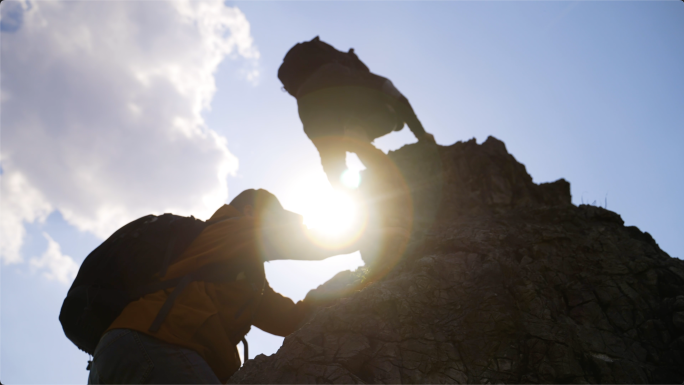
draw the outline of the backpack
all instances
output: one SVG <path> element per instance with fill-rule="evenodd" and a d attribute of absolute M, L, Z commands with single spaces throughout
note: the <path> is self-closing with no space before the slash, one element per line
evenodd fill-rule
<path fill-rule="evenodd" d="M 310 41 L 297 44 L 288 51 L 278 71 L 278 77 L 281 81 L 286 91 L 292 96 L 296 96 L 297 91 L 307 78 L 323 65 L 331 63 L 338 63 L 353 70 L 365 72 L 369 72 L 368 68 L 358 57 L 354 52 L 353 48 L 346 53 L 339 51 L 330 45 L 321 41 L 318 36 Z"/>
<path fill-rule="evenodd" d="M 246 261 L 236 260 L 207 265 L 183 277 L 162 281 L 167 269 L 188 247 L 197 236 L 209 225 L 230 219 L 214 221 L 204 221 L 191 217 L 183 217 L 167 213 L 160 216 L 147 215 L 129 223 L 118 230 L 87 256 L 82 264 L 62 306 L 59 318 L 66 336 L 80 349 L 92 355 L 102 335 L 130 302 L 163 289 L 175 288 L 164 304 L 150 328 L 151 333 L 157 331 L 170 311 L 175 299 L 191 281 L 227 282 L 235 280 L 240 271 L 244 270 Z"/>

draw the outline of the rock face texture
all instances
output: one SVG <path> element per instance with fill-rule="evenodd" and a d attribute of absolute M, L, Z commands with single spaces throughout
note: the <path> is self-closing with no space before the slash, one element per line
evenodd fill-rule
<path fill-rule="evenodd" d="M 635 227 L 626 227 L 618 214 L 599 207 L 571 205 L 569 183 L 563 180 L 541 185 L 534 184 L 523 166 L 507 153 L 504 143 L 491 137 L 480 146 L 473 140 L 446 147 L 412 144 L 390 154 L 406 178 L 413 194 L 415 215 L 414 235 L 403 258 L 386 277 L 317 311 L 305 326 L 286 338 L 280 350 L 272 356 L 256 356 L 231 378 L 230 383 L 680 383 L 684 382 L 684 261 L 667 256 L 650 236 Z M 362 278 L 360 273 L 341 273 L 318 290 L 346 285 Z"/>

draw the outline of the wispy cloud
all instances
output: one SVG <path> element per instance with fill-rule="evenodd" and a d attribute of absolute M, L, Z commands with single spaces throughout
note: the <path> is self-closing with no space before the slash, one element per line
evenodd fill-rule
<path fill-rule="evenodd" d="M 24 222 L 43 222 L 52 210 L 52 207 L 40 191 L 30 185 L 22 173 L 17 172 L 9 175 L 5 174 L 0 176 L 0 254 L 6 264 L 13 264 L 22 262 L 20 251 L 25 233 Z"/>
<path fill-rule="evenodd" d="M 236 68 L 255 78 L 259 53 L 251 39 L 249 22 L 237 7 L 227 7 L 218 1 L 138 2 L 121 1 L 101 2 L 38 2 L 14 1 L 11 23 L 3 16 L 1 63 L 2 86 L 0 90 L 2 143 L 0 157 L 3 172 L 0 178 L 0 255 L 5 263 L 22 261 L 20 252 L 25 232 L 23 223 L 43 220 L 52 210 L 59 210 L 67 221 L 78 228 L 104 238 L 124 223 L 144 214 L 168 212 L 207 217 L 228 197 L 227 177 L 237 170 L 238 162 L 228 149 L 226 138 L 206 126 L 201 115 L 210 105 L 216 89 L 214 73 L 224 58 L 240 59 Z"/>
<path fill-rule="evenodd" d="M 56 280 L 64 284 L 70 284 L 76 276 L 79 268 L 78 264 L 70 257 L 61 253 L 60 245 L 50 237 L 47 233 L 42 233 L 48 242 L 48 246 L 45 252 L 38 258 L 32 258 L 30 261 L 31 268 L 38 271 L 41 271 L 43 276 L 50 280 Z"/>

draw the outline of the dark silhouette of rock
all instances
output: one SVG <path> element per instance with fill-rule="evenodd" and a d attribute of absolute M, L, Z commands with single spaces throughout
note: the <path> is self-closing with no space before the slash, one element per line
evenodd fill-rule
<path fill-rule="evenodd" d="M 403 260 L 386 277 L 324 308 L 319 308 L 306 325 L 285 339 L 282 348 L 272 356 L 258 355 L 231 378 L 232 383 L 680 383 L 684 380 L 684 261 L 667 256 L 649 234 L 625 225 L 619 215 L 597 206 L 571 204 L 569 183 L 563 180 L 539 185 L 533 183 L 524 166 L 507 153 L 504 143 L 491 137 L 480 146 L 473 140 L 446 147 L 413 144 L 390 154 L 404 174 L 413 193 L 416 231 Z M 363 271 L 341 273 L 317 290 L 332 291 L 363 279 Z"/>

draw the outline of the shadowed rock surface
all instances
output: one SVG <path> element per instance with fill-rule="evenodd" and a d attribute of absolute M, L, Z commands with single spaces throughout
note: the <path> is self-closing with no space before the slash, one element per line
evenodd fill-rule
<path fill-rule="evenodd" d="M 539 185 L 533 183 L 524 166 L 507 153 L 504 143 L 491 137 L 480 146 L 473 140 L 446 147 L 412 144 L 390 154 L 407 179 L 414 198 L 415 232 L 403 260 L 385 278 L 316 312 L 305 326 L 285 339 L 282 348 L 272 356 L 258 355 L 231 378 L 230 383 L 680 383 L 684 380 L 684 261 L 667 256 L 649 234 L 625 225 L 619 215 L 599 207 L 571 205 L 569 183 L 563 180 Z M 343 272 L 317 290 L 332 290 L 363 278 L 361 273 Z"/>

